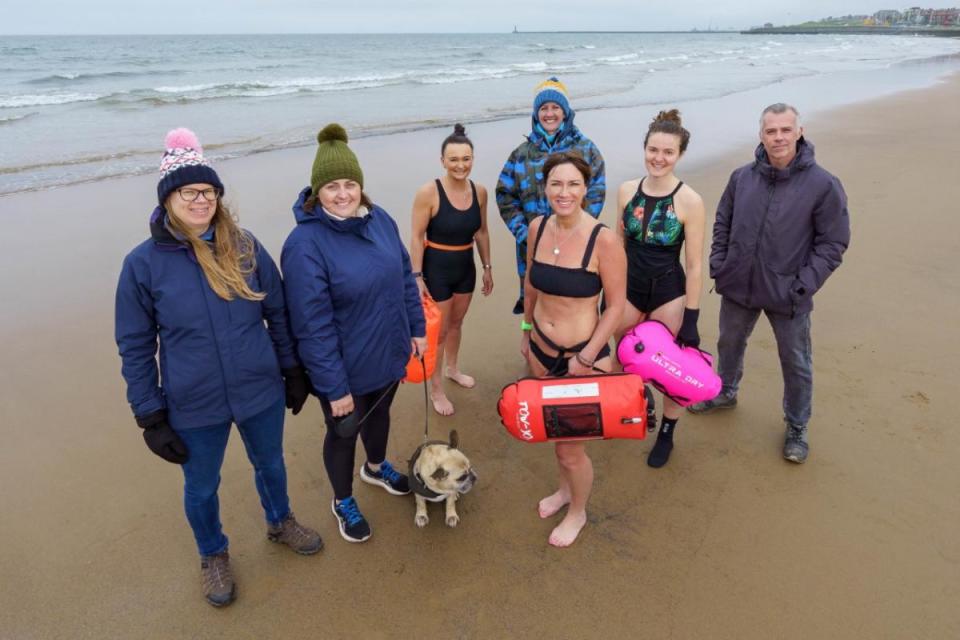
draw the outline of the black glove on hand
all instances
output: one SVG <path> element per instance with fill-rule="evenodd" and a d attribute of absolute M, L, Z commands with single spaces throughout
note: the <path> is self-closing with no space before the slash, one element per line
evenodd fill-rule
<path fill-rule="evenodd" d="M 299 365 L 282 371 L 285 385 L 285 406 L 292 410 L 293 415 L 298 415 L 310 394 L 310 384 L 309 379 L 302 367 Z"/>
<path fill-rule="evenodd" d="M 143 429 L 143 438 L 148 447 L 153 453 L 167 461 L 176 464 L 184 464 L 188 459 L 189 455 L 186 445 L 172 428 L 167 421 L 167 413 L 164 409 L 141 417 L 136 417 L 137 424 Z"/>
<path fill-rule="evenodd" d="M 697 327 L 697 323 L 699 315 L 699 310 L 695 309 L 685 308 L 681 327 L 677 335 L 676 341 L 679 345 L 684 346 L 699 347 L 700 342 L 700 338 Z"/>

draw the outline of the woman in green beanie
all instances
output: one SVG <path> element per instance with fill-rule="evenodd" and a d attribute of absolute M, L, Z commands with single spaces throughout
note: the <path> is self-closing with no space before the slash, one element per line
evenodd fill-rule
<path fill-rule="evenodd" d="M 320 133 L 309 186 L 303 189 L 293 207 L 296 225 L 285 242 L 281 260 L 292 330 L 298 344 L 298 351 L 315 393 L 319 396 L 327 427 L 323 448 L 324 463 L 334 491 L 332 506 L 341 534 L 348 542 L 363 542 L 371 536 L 371 528 L 360 511 L 352 492 L 356 440 L 362 438 L 367 460 L 360 469 L 361 479 L 397 496 L 409 493 L 408 479 L 385 460 L 390 423 L 390 409 L 398 381 L 402 379 L 412 351 L 422 355 L 426 351 L 425 322 L 418 288 L 413 276 L 409 257 L 394 221 L 387 212 L 372 203 L 363 190 L 363 174 L 354 152 L 348 147 L 346 131 L 338 124 L 329 124 Z"/>

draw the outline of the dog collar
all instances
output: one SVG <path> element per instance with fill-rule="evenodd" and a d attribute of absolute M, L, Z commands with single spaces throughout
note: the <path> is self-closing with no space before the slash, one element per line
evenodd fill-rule
<path fill-rule="evenodd" d="M 411 490 L 416 494 L 430 501 L 437 502 L 444 498 L 444 494 L 441 494 L 432 490 L 426 486 L 419 474 L 415 471 L 417 462 L 421 454 L 424 447 L 436 444 L 448 445 L 449 443 L 441 441 L 427 441 L 420 445 L 415 451 L 413 455 L 408 462 L 410 486 Z"/>

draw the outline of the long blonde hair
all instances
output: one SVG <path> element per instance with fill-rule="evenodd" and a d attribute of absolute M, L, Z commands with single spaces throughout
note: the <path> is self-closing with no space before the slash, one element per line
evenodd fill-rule
<path fill-rule="evenodd" d="M 218 198 L 214 215 L 210 223 L 215 229 L 213 248 L 196 233 L 188 228 L 174 215 L 167 215 L 168 225 L 190 244 L 209 285 L 218 296 L 225 300 L 233 300 L 236 296 L 253 301 L 261 301 L 266 297 L 266 293 L 254 291 L 245 278 L 256 270 L 255 247 L 251 236 L 241 230 L 226 205 Z"/>

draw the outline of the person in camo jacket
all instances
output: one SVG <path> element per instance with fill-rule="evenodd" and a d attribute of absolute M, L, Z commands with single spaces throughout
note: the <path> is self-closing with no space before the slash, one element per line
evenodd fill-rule
<path fill-rule="evenodd" d="M 606 189 L 604 160 L 597 146 L 574 125 L 575 113 L 569 104 L 566 86 L 554 76 L 537 85 L 533 106 L 531 134 L 509 156 L 500 174 L 495 193 L 496 201 L 501 217 L 515 238 L 517 267 L 520 284 L 520 294 L 512 312 L 518 315 L 523 313 L 524 282 L 527 256 L 527 238 L 529 223 L 538 216 L 549 216 L 551 212 L 543 187 L 542 167 L 549 154 L 576 150 L 591 167 L 591 180 L 587 189 L 585 210 L 595 218 L 599 217 L 604 205 Z"/>

